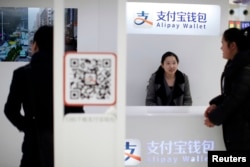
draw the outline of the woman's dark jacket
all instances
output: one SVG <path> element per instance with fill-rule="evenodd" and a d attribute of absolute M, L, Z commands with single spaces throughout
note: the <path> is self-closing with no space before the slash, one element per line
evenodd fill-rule
<path fill-rule="evenodd" d="M 170 105 L 181 106 L 188 106 L 192 105 L 192 100 L 190 91 L 189 82 L 187 75 L 178 70 L 177 70 L 175 75 L 176 75 L 175 83 L 173 88 L 173 92 L 171 94 L 171 90 L 166 83 L 164 75 L 164 73 L 156 72 L 151 75 L 147 88 L 146 103 L 147 106 L 166 106 Z"/>
<path fill-rule="evenodd" d="M 25 132 L 34 125 L 35 121 L 40 130 L 53 130 L 53 85 L 52 62 L 52 54 L 39 52 L 33 55 L 30 63 L 17 69 L 13 72 L 13 76 L 7 101 L 5 105 L 5 113 L 7 117 L 19 130 Z M 24 114 L 21 114 L 21 108 L 23 108 Z"/>
<path fill-rule="evenodd" d="M 48 52 L 41 52 L 41 51 L 34 54 L 31 59 L 31 62 L 26 65 L 14 70 L 12 80 L 10 87 L 9 94 L 5 106 L 4 110 L 5 114 L 12 124 L 17 127 L 18 130 L 25 133 L 22 149 L 23 155 L 21 162 L 21 166 L 34 166 L 38 167 L 42 166 L 51 167 L 53 166 L 53 58 L 52 53 Z M 83 107 L 79 108 L 73 108 L 72 111 L 75 112 L 84 112 Z M 64 112 L 70 112 L 71 108 L 66 107 Z M 41 158 L 46 158 L 47 160 L 40 161 Z M 57 112 L 63 112 L 62 110 Z M 46 156 L 44 157 L 38 157 L 40 156 Z M 42 164 L 43 161 L 46 164 Z M 41 154 L 39 153 L 44 152 Z"/>
<path fill-rule="evenodd" d="M 227 149 L 250 149 L 250 52 L 248 51 L 237 54 L 233 60 L 229 60 L 226 65 L 221 77 L 221 87 L 222 93 L 210 101 L 210 104 L 214 104 L 217 105 L 217 108 L 208 114 L 210 121 L 217 125 L 223 124 L 223 131 L 225 143 Z"/>

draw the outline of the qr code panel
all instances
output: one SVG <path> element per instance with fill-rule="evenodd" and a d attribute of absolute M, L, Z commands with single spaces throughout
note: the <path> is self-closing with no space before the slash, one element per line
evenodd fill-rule
<path fill-rule="evenodd" d="M 112 60 L 107 58 L 102 59 L 92 58 L 94 59 L 86 58 L 82 58 L 76 59 L 78 58 L 72 58 L 70 61 L 71 76 L 69 77 L 70 79 L 70 99 L 75 100 L 75 99 L 90 100 L 96 99 L 97 100 L 107 100 L 111 98 L 112 94 L 111 95 L 111 90 L 112 82 Z"/>

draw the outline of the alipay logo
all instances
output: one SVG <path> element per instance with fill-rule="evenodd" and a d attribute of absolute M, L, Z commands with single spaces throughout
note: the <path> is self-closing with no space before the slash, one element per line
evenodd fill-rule
<path fill-rule="evenodd" d="M 146 28 L 151 28 L 153 26 L 153 22 L 151 21 L 149 17 L 149 13 L 144 12 L 146 11 L 142 11 L 135 14 L 138 14 L 135 16 L 134 23 L 135 27 Z"/>
<path fill-rule="evenodd" d="M 134 166 L 138 165 L 141 161 L 141 144 L 139 140 L 135 139 L 127 139 L 125 145 L 125 165 L 128 166 Z"/>

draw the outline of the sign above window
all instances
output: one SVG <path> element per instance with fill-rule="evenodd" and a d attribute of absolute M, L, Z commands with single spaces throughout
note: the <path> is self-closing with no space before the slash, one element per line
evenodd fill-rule
<path fill-rule="evenodd" d="M 220 6 L 216 5 L 208 5 L 186 4 L 181 4 L 159 3 L 149 3 L 131 2 L 127 2 L 127 30 L 128 34 L 148 34 L 183 35 L 208 35 L 212 36 L 219 35 L 220 31 L 220 19 L 221 13 Z"/>

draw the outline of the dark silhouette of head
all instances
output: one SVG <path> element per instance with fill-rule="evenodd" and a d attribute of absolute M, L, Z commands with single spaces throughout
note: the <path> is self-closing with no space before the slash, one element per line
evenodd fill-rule
<path fill-rule="evenodd" d="M 37 46 L 41 52 L 42 51 L 53 52 L 53 26 L 45 25 L 46 26 L 41 26 L 35 33 L 33 40 L 33 42 L 36 42 Z"/>

